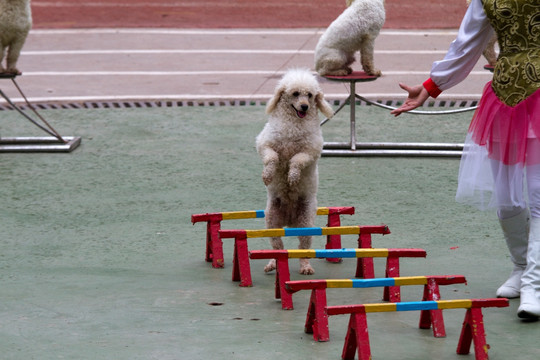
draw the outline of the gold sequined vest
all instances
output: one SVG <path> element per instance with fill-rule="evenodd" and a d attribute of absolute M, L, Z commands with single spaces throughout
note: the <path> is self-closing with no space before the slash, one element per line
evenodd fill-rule
<path fill-rule="evenodd" d="M 514 106 L 525 99 L 540 88 L 540 0 L 482 0 L 484 9 L 489 20 L 498 37 L 500 52 L 494 71 L 492 86 L 495 93 L 500 100 L 510 106 Z"/>

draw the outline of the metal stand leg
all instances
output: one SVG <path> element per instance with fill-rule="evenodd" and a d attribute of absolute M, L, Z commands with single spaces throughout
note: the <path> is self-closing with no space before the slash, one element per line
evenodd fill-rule
<path fill-rule="evenodd" d="M 350 139 L 351 150 L 356 150 L 356 136 L 355 115 L 355 105 L 356 101 L 355 94 L 356 94 L 355 87 L 355 82 L 351 80 L 350 85 L 350 94 L 349 98 L 350 114 Z"/>
<path fill-rule="evenodd" d="M 50 135 L 50 137 L 22 137 L 0 138 L 0 152 L 70 152 L 80 145 L 81 137 L 62 137 L 37 111 L 30 103 L 15 80 L 15 75 L 2 75 L 0 79 L 10 79 L 21 95 L 28 106 L 41 121 L 45 125 L 42 125 L 24 112 L 24 111 L 11 101 L 11 99 L 0 89 L 0 96 L 4 98 L 11 107 L 36 126 Z"/>

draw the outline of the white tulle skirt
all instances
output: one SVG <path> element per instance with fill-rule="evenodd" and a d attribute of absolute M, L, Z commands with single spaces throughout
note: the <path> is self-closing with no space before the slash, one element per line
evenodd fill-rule
<path fill-rule="evenodd" d="M 526 207 L 525 184 L 525 172 L 527 167 L 540 164 L 540 140 L 536 134 L 540 134 L 540 90 L 512 108 L 499 100 L 488 83 L 485 88 L 479 105 L 473 117 L 465 142 L 458 178 L 458 187 L 456 195 L 456 201 L 477 207 L 481 210 L 522 207 Z"/>

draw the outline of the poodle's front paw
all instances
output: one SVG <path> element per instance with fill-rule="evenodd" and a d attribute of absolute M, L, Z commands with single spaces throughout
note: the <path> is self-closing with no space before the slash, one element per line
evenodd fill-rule
<path fill-rule="evenodd" d="M 3 73 L 11 75 L 22 75 L 22 72 L 16 68 L 12 68 L 14 67 L 1 71 L 0 72 Z"/>
<path fill-rule="evenodd" d="M 276 263 L 275 259 L 271 259 L 268 264 L 264 267 L 264 272 L 268 273 L 276 269 Z"/>
<path fill-rule="evenodd" d="M 267 168 L 266 167 L 263 171 L 262 176 L 263 183 L 267 186 L 271 183 L 273 179 L 274 173 L 271 169 Z"/>
<path fill-rule="evenodd" d="M 295 168 L 291 168 L 289 171 L 288 176 L 288 181 L 289 185 L 293 186 L 298 184 L 300 180 L 301 171 L 299 169 Z"/>
<path fill-rule="evenodd" d="M 486 48 L 483 53 L 484 56 L 488 62 L 489 65 L 491 66 L 495 66 L 496 62 L 497 56 L 494 50 L 495 49 L 490 49 Z"/>
<path fill-rule="evenodd" d="M 311 266 L 308 259 L 300 259 L 300 268 L 299 273 L 303 275 L 313 275 L 315 271 L 314 270 Z"/>
<path fill-rule="evenodd" d="M 277 166 L 275 162 L 271 161 L 267 163 L 265 163 L 262 174 L 262 179 L 264 183 L 266 186 L 270 184 L 272 182 L 276 172 Z"/>
<path fill-rule="evenodd" d="M 339 69 L 328 71 L 322 76 L 346 76 L 352 73 L 352 68 L 348 67 L 343 69 Z"/>
<path fill-rule="evenodd" d="M 380 77 L 382 74 L 381 70 L 375 68 L 369 67 L 364 67 L 364 70 L 368 75 Z"/>

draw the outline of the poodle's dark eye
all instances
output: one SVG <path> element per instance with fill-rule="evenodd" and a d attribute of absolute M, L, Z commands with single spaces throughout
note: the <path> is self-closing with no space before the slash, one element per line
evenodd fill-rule
<path fill-rule="evenodd" d="M 298 97 L 300 95 L 298 91 L 295 91 L 293 94 L 294 97 Z"/>
<path fill-rule="evenodd" d="M 312 98 L 313 94 L 312 96 L 312 93 L 308 93 L 308 98 Z"/>

